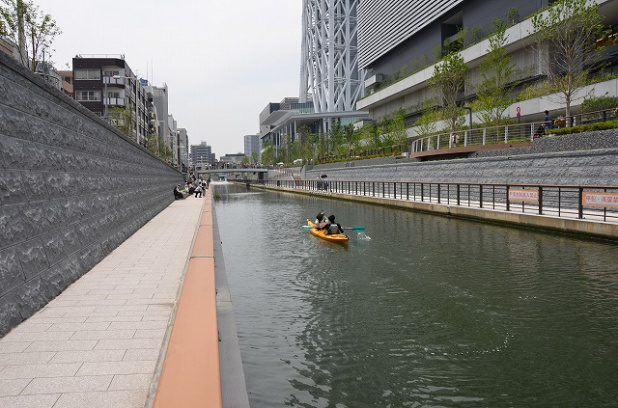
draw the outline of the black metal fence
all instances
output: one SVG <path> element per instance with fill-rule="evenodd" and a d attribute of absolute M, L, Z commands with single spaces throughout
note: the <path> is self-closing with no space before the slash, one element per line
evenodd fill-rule
<path fill-rule="evenodd" d="M 501 211 L 516 212 L 563 218 L 584 219 L 591 221 L 618 223 L 618 186 L 568 186 L 520 184 L 515 185 L 505 184 L 443 183 L 435 182 L 409 182 L 318 180 L 277 180 L 260 183 L 269 186 L 350 195 L 409 201 Z"/>

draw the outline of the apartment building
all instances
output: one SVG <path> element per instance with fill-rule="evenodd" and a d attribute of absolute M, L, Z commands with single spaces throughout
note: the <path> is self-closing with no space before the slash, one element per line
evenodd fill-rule
<path fill-rule="evenodd" d="M 127 135 L 141 145 L 145 146 L 148 132 L 148 117 L 145 90 L 141 80 L 134 73 L 122 55 L 116 56 L 85 56 L 79 55 L 72 59 L 73 69 L 73 89 L 74 99 L 96 114 L 100 116 L 107 121 L 114 120 L 119 125 L 127 127 Z M 124 109 L 131 115 L 111 115 Z"/>

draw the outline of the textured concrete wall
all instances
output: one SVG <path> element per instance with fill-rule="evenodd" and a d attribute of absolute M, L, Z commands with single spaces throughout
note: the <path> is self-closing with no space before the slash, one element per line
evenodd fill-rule
<path fill-rule="evenodd" d="M 616 185 L 616 174 L 618 174 L 618 130 L 610 130 L 583 134 L 548 137 L 537 140 L 531 147 L 482 152 L 473 158 L 425 162 L 378 163 L 377 160 L 314 166 L 307 174 L 307 179 L 314 179 L 326 173 L 329 180 L 413 181 L 436 182 L 469 183 L 530 184 L 565 185 Z"/>
<path fill-rule="evenodd" d="M 0 336 L 30 316 L 90 269 L 160 211 L 173 201 L 172 186 L 183 181 L 181 174 L 139 146 L 129 141 L 88 111 L 0 53 Z"/>

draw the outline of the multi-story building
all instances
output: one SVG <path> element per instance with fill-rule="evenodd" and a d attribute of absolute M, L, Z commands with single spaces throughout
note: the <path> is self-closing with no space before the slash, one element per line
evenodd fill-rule
<path fill-rule="evenodd" d="M 175 166 L 178 162 L 178 129 L 177 122 L 171 114 L 168 117 L 168 135 L 169 135 L 167 143 L 168 143 L 172 153 L 171 164 Z"/>
<path fill-rule="evenodd" d="M 197 168 L 207 166 L 212 166 L 214 163 L 214 155 L 210 146 L 203 140 L 199 145 L 191 145 L 191 150 L 190 154 L 191 158 L 191 165 Z"/>
<path fill-rule="evenodd" d="M 260 157 L 260 139 L 259 135 L 244 135 L 244 152 L 245 156 L 252 160 L 255 158 L 259 163 Z"/>
<path fill-rule="evenodd" d="M 301 128 L 306 128 L 310 133 L 319 134 L 325 134 L 329 132 L 334 121 L 336 121 L 342 126 L 355 123 L 369 118 L 367 112 L 357 111 L 347 111 L 316 113 L 312 102 L 296 103 L 290 103 L 286 104 L 282 103 L 271 103 L 267 105 L 260 116 L 260 130 L 261 149 L 266 143 L 270 143 L 274 149 L 275 157 L 279 156 L 280 149 L 287 143 L 293 143 L 297 141 L 299 137 Z M 288 109 L 279 109 L 283 105 Z M 286 98 L 287 101 L 294 98 Z"/>
<path fill-rule="evenodd" d="M 533 14 L 552 4 L 554 0 L 516 0 L 508 1 L 482 0 L 416 0 L 395 2 L 386 0 L 364 0 L 358 5 L 358 24 L 359 68 L 366 72 L 365 88 L 367 96 L 357 102 L 357 110 L 367 110 L 372 120 L 379 121 L 403 108 L 409 124 L 413 124 L 423 111 L 423 102 L 437 97 L 436 92 L 430 85 L 436 63 L 448 52 L 458 51 L 469 68 L 465 89 L 460 98 L 461 103 L 474 97 L 481 79 L 479 65 L 488 52 L 489 46 L 488 36 L 494 31 L 493 22 L 499 18 L 507 24 L 505 48 L 516 70 L 513 80 L 518 86 L 515 92 L 547 77 L 547 66 L 540 63 L 542 50 L 531 51 L 533 26 L 531 20 Z M 556 110 L 563 108 L 560 103 L 538 99 L 533 101 L 523 102 L 509 108 L 506 113 L 511 117 L 515 117 L 517 107 L 532 120 L 536 120 L 545 109 Z M 600 5 L 599 11 L 606 24 L 615 25 L 618 21 L 618 2 L 614 0 L 591 0 Z"/>
<path fill-rule="evenodd" d="M 122 55 L 116 57 L 106 56 L 78 56 L 72 59 L 73 70 L 74 99 L 99 116 L 109 121 L 112 108 L 129 109 L 130 116 L 120 115 L 114 119 L 127 127 L 127 135 L 140 144 L 145 146 L 148 126 L 146 103 L 146 93 L 139 78 L 135 75 Z M 131 116 L 131 120 L 125 119 Z"/>
<path fill-rule="evenodd" d="M 179 159 L 178 164 L 178 169 L 185 173 L 189 165 L 188 154 L 188 133 L 186 128 L 178 128 L 178 155 Z"/>
<path fill-rule="evenodd" d="M 168 100 L 168 88 L 166 84 L 160 87 L 149 84 L 146 88 L 147 92 L 151 95 L 151 102 L 156 110 L 157 116 L 153 125 L 157 128 L 158 134 L 168 148 L 171 148 L 170 130 L 168 122 L 169 111 Z"/>

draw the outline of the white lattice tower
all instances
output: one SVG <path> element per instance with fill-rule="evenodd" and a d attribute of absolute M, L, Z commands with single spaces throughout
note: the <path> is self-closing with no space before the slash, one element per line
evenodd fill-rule
<path fill-rule="evenodd" d="M 364 78 L 359 74 L 357 50 L 357 21 L 356 14 L 358 0 L 303 0 L 303 32 L 301 56 L 301 70 L 300 101 L 305 102 L 310 93 L 313 97 L 316 113 L 344 111 L 354 111 L 357 99 L 362 96 Z"/>

